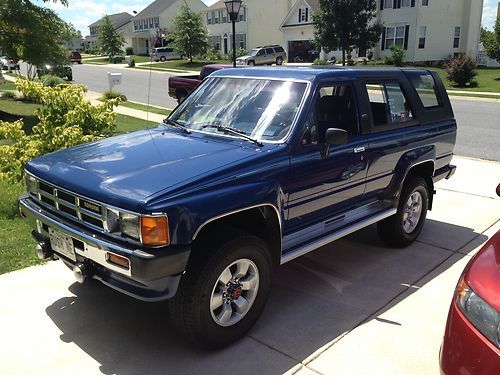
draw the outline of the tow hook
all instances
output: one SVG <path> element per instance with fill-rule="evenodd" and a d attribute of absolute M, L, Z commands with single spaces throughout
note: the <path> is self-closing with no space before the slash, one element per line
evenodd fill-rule
<path fill-rule="evenodd" d="M 87 271 L 85 265 L 82 263 L 76 263 L 78 264 L 74 265 L 73 270 L 74 275 L 77 282 L 82 284 L 85 282 L 87 275 Z"/>
<path fill-rule="evenodd" d="M 45 260 L 51 257 L 52 257 L 53 253 L 49 247 L 43 242 L 41 242 L 36 245 L 36 249 L 37 257 L 41 260 Z"/>

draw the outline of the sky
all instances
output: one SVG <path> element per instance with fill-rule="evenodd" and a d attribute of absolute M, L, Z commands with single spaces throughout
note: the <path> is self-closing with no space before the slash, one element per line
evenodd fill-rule
<path fill-rule="evenodd" d="M 105 14 L 110 14 L 122 12 L 129 12 L 131 15 L 133 11 L 140 11 L 154 0 L 122 0 L 118 3 L 114 0 L 69 0 L 69 6 L 65 7 L 58 3 L 47 2 L 45 5 L 55 10 L 62 19 L 73 24 L 77 29 L 81 31 L 83 36 L 88 35 L 88 25 L 98 20 Z M 492 29 L 496 19 L 498 0 L 484 0 L 483 16 L 482 21 L 482 25 L 488 29 Z M 214 4 L 217 0 L 201 0 L 208 5 Z M 37 1 L 41 4 L 41 0 Z"/>

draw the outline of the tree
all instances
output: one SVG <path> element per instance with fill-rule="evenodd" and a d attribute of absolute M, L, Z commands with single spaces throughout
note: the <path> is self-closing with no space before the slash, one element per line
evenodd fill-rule
<path fill-rule="evenodd" d="M 208 31 L 204 23 L 202 15 L 191 10 L 184 0 L 179 12 L 172 20 L 172 31 L 171 36 L 173 40 L 173 47 L 181 54 L 188 56 L 191 63 L 194 55 L 204 53 L 208 47 Z"/>
<path fill-rule="evenodd" d="M 105 15 L 100 25 L 99 26 L 97 40 L 96 42 L 99 49 L 103 54 L 109 56 L 111 61 L 115 55 L 119 55 L 122 51 L 122 48 L 125 42 L 124 38 L 122 36 L 116 29 L 112 23 L 107 15 Z"/>
<path fill-rule="evenodd" d="M 382 30 L 382 25 L 374 21 L 377 11 L 377 4 L 376 0 L 319 0 L 319 11 L 313 14 L 313 19 L 315 27 L 315 43 L 317 47 L 329 52 L 338 48 L 342 49 L 342 61 L 344 66 L 346 61 L 346 53 L 349 55 L 353 48 L 357 48 L 366 50 L 374 46 L 380 38 Z"/>
<path fill-rule="evenodd" d="M 500 63 L 500 17 L 497 18 L 493 32 L 482 28 L 481 31 L 481 41 L 489 57 L 496 60 Z"/>
<path fill-rule="evenodd" d="M 53 64 L 62 64 L 66 59 L 66 50 L 62 43 L 75 37 L 75 29 L 58 17 L 54 11 L 34 4 L 28 0 L 0 0 L 0 48 L 3 53 L 16 60 L 22 60 L 28 63 L 28 77 L 33 79 L 36 72 L 35 66 L 41 66 L 48 63 Z M 67 5 L 67 0 L 61 0 L 60 4 Z"/>

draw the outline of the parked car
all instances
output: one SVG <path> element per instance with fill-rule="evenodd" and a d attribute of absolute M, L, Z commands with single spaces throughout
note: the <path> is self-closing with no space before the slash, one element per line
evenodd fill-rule
<path fill-rule="evenodd" d="M 257 65 L 270 64 L 282 65 L 285 60 L 286 62 L 286 53 L 282 47 L 278 45 L 269 45 L 267 46 L 261 46 L 251 50 L 248 55 L 237 58 L 236 63 L 239 65 L 248 65 L 253 66 Z"/>
<path fill-rule="evenodd" d="M 183 58 L 184 56 L 175 51 L 173 48 L 167 47 L 156 47 L 158 48 L 153 48 L 151 55 L 152 60 L 156 61 L 156 62 L 160 61 L 163 62 L 167 60 L 178 60 Z"/>
<path fill-rule="evenodd" d="M 449 313 L 440 354 L 441 374 L 467 374 L 471 375 L 484 374 L 500 374 L 500 230 L 488 240 L 481 249 L 469 262 L 460 278 L 454 294 Z M 498 185 L 497 193 L 500 197 L 500 185 Z"/>
<path fill-rule="evenodd" d="M 1 56 L 3 57 L 0 57 L 0 61 L 1 69 L 4 70 L 19 70 L 20 68 L 19 62 L 17 60 L 9 58 L 5 56 Z"/>
<path fill-rule="evenodd" d="M 71 63 L 75 63 L 82 64 L 82 57 L 80 53 L 81 52 L 76 51 L 72 51 L 70 55 L 69 56 L 69 60 Z"/>
<path fill-rule="evenodd" d="M 72 68 L 68 65 L 52 64 L 47 64 L 36 68 L 37 75 L 40 79 L 41 76 L 49 74 L 57 76 L 61 78 L 65 78 L 69 81 L 73 80 Z"/>
<path fill-rule="evenodd" d="M 71 268 L 79 282 L 93 278 L 132 297 L 148 301 L 170 299 L 169 308 L 172 321 L 189 339 L 201 345 L 220 347 L 235 341 L 251 328 L 262 311 L 268 297 L 275 268 L 362 228 L 377 223 L 380 236 L 390 245 L 406 246 L 416 239 L 424 226 L 427 210 L 432 208 L 435 181 L 453 176 L 455 168 L 451 163 L 457 127 L 445 87 L 436 72 L 416 69 L 320 69 L 311 68 L 289 68 L 220 69 L 209 76 L 156 128 L 126 134 L 48 154 L 26 163 L 27 194 L 19 198 L 20 214 L 32 228 L 40 259 L 49 259 L 55 255 Z"/>
<path fill-rule="evenodd" d="M 212 73 L 218 70 L 222 69 L 233 68 L 233 65 L 223 64 L 209 64 L 202 67 L 199 75 L 179 76 L 173 76 L 169 77 L 168 83 L 169 91 L 169 96 L 173 98 L 177 99 L 178 103 L 181 103 L 187 95 L 191 92 L 208 76 Z"/>

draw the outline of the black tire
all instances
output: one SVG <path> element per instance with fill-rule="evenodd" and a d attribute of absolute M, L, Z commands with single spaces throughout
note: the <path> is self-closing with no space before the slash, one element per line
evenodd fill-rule
<path fill-rule="evenodd" d="M 165 56 L 161 56 L 160 59 L 161 62 L 165 62 L 166 61 L 166 57 Z"/>
<path fill-rule="evenodd" d="M 252 61 L 252 60 L 248 62 L 248 65 L 251 66 L 255 66 L 255 61 Z"/>
<path fill-rule="evenodd" d="M 279 66 L 283 64 L 283 59 L 280 57 L 279 56 L 276 60 L 276 65 L 277 65 Z"/>
<path fill-rule="evenodd" d="M 405 183 L 400 196 L 397 213 L 390 217 L 379 222 L 377 226 L 379 236 L 382 240 L 391 245 L 397 247 L 404 247 L 412 243 L 418 237 L 422 230 L 426 217 L 428 207 L 429 195 L 428 186 L 426 182 L 422 177 L 416 176 L 410 176 Z M 415 197 L 420 196 L 421 200 L 421 209 L 418 215 L 418 220 L 405 220 L 405 209 L 412 211 L 407 205 L 412 195 Z"/>
<path fill-rule="evenodd" d="M 254 324 L 263 310 L 271 288 L 272 259 L 267 245 L 260 239 L 251 235 L 241 234 L 221 243 L 214 251 L 211 256 L 203 260 L 199 259 L 188 266 L 187 271 L 182 277 L 176 296 L 169 303 L 169 312 L 172 321 L 185 337 L 197 345 L 208 348 L 221 348 L 241 338 Z M 257 276 L 257 288 L 254 292 L 253 301 L 245 314 L 240 319 L 237 314 L 233 316 L 240 320 L 229 326 L 223 326 L 216 322 L 216 310 L 212 311 L 210 303 L 213 293 L 219 285 L 218 281 L 227 267 L 236 262 L 250 260 L 258 271 Z M 230 307 L 234 313 L 236 307 L 234 302 L 222 302 L 218 308 L 222 309 Z M 240 288 L 238 298 L 242 295 L 247 302 L 248 294 L 244 296 Z M 203 251 L 211 251 L 211 249 L 203 249 Z"/>

